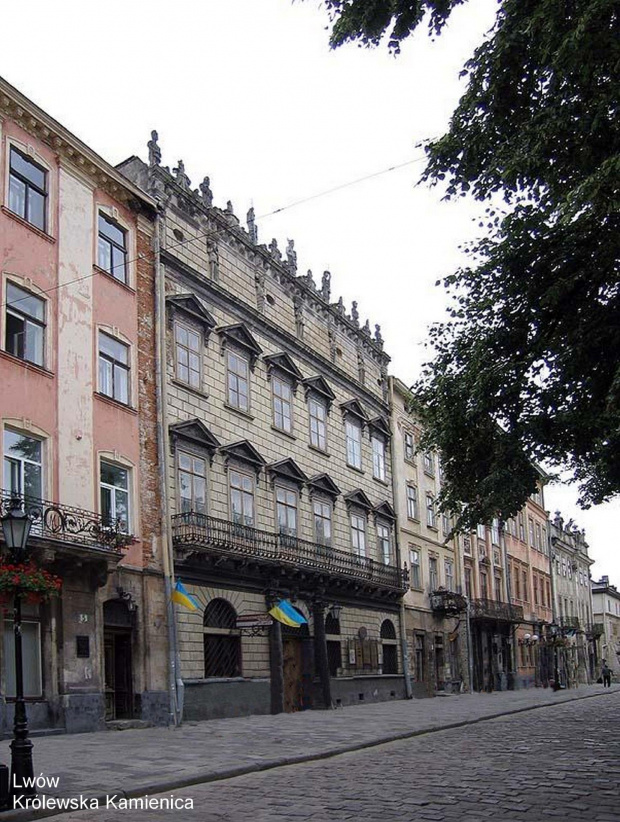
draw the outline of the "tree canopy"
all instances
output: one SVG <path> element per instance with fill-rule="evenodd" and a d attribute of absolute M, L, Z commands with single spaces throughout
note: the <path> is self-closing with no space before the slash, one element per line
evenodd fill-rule
<path fill-rule="evenodd" d="M 461 512 L 461 527 L 516 513 L 534 488 L 537 476 L 533 460 L 570 471 L 580 486 L 583 507 L 608 500 L 620 490 L 620 6 L 619 0 L 500 0 L 495 25 L 463 69 L 467 88 L 452 116 L 447 133 L 427 146 L 428 161 L 423 179 L 446 187 L 447 197 L 470 196 L 489 203 L 480 238 L 466 249 L 470 263 L 443 280 L 451 296 L 448 319 L 430 330 L 433 357 L 414 389 L 414 406 L 426 429 L 424 447 L 436 447 L 443 455 L 445 481 L 440 504 Z M 386 39 L 393 52 L 425 20 L 433 32 L 440 32 L 459 0 L 325 0 L 333 23 L 331 42 L 334 48 L 350 40 L 373 46 Z"/>

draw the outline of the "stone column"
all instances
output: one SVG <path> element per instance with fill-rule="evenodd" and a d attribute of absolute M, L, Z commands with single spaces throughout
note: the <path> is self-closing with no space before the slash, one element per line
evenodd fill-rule
<path fill-rule="evenodd" d="M 331 685 L 327 651 L 324 610 L 324 603 L 320 600 L 314 600 L 312 605 L 313 609 L 315 656 L 316 665 L 321 683 L 324 706 L 328 709 L 332 707 Z"/>
<path fill-rule="evenodd" d="M 284 711 L 284 686 L 283 653 L 281 625 L 278 621 L 274 620 L 270 628 L 269 640 L 270 654 L 271 709 L 271 714 L 277 714 Z"/>

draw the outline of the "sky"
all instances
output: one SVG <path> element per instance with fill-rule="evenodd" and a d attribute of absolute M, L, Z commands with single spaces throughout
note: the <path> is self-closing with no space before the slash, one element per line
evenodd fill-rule
<path fill-rule="evenodd" d="M 20 36 L 2 39 L 0 74 L 113 165 L 134 154 L 146 159 L 146 145 L 152 129 L 158 129 L 163 164 L 173 168 L 181 158 L 195 188 L 209 174 L 216 205 L 224 208 L 229 199 L 242 221 L 251 205 L 255 207 L 260 243 L 277 238 L 281 250 L 294 238 L 300 274 L 311 268 L 318 283 L 324 270 L 332 272 L 332 297 L 358 301 L 361 320 L 380 324 L 394 374 L 410 385 L 427 357 L 424 346 L 429 323 L 441 318 L 446 303 L 443 289 L 435 284 L 465 261 L 458 247 L 477 234 L 481 207 L 468 199 L 445 203 L 440 190 L 418 183 L 424 164 L 419 141 L 442 135 L 464 87 L 458 73 L 494 20 L 496 0 L 471 0 L 455 11 L 443 35 L 432 40 L 423 29 L 405 42 L 398 58 L 390 55 L 385 47 L 371 50 L 351 45 L 330 51 L 327 13 L 317 0 L 115 0 L 84 5 L 83 0 L 29 0 L 28 49 Z M 605 574 L 620 585 L 620 554 L 615 543 L 620 513 L 620 501 L 583 511 L 576 507 L 577 492 L 572 486 L 553 485 L 546 489 L 546 507 L 585 528 L 595 577 Z M 23 5 L 12 3 L 3 8 L 4 31 L 23 32 Z"/>

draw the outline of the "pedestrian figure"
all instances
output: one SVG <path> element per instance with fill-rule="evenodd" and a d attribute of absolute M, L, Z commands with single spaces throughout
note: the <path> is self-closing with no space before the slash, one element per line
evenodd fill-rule
<path fill-rule="evenodd" d="M 611 683 L 611 670 L 607 664 L 605 658 L 602 661 L 601 677 L 602 677 L 604 687 L 610 687 Z"/>

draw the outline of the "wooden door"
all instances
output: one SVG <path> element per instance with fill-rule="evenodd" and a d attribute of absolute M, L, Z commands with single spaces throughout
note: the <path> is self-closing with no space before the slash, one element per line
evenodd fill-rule
<path fill-rule="evenodd" d="M 284 694 L 284 708 L 285 712 L 291 712 L 303 710 L 302 663 L 302 644 L 300 640 L 295 638 L 284 638 L 283 643 Z"/>
<path fill-rule="evenodd" d="M 105 629 L 104 634 L 105 689 L 106 701 L 106 720 L 131 718 L 133 713 L 132 663 L 131 654 L 131 632 L 122 630 Z"/>

